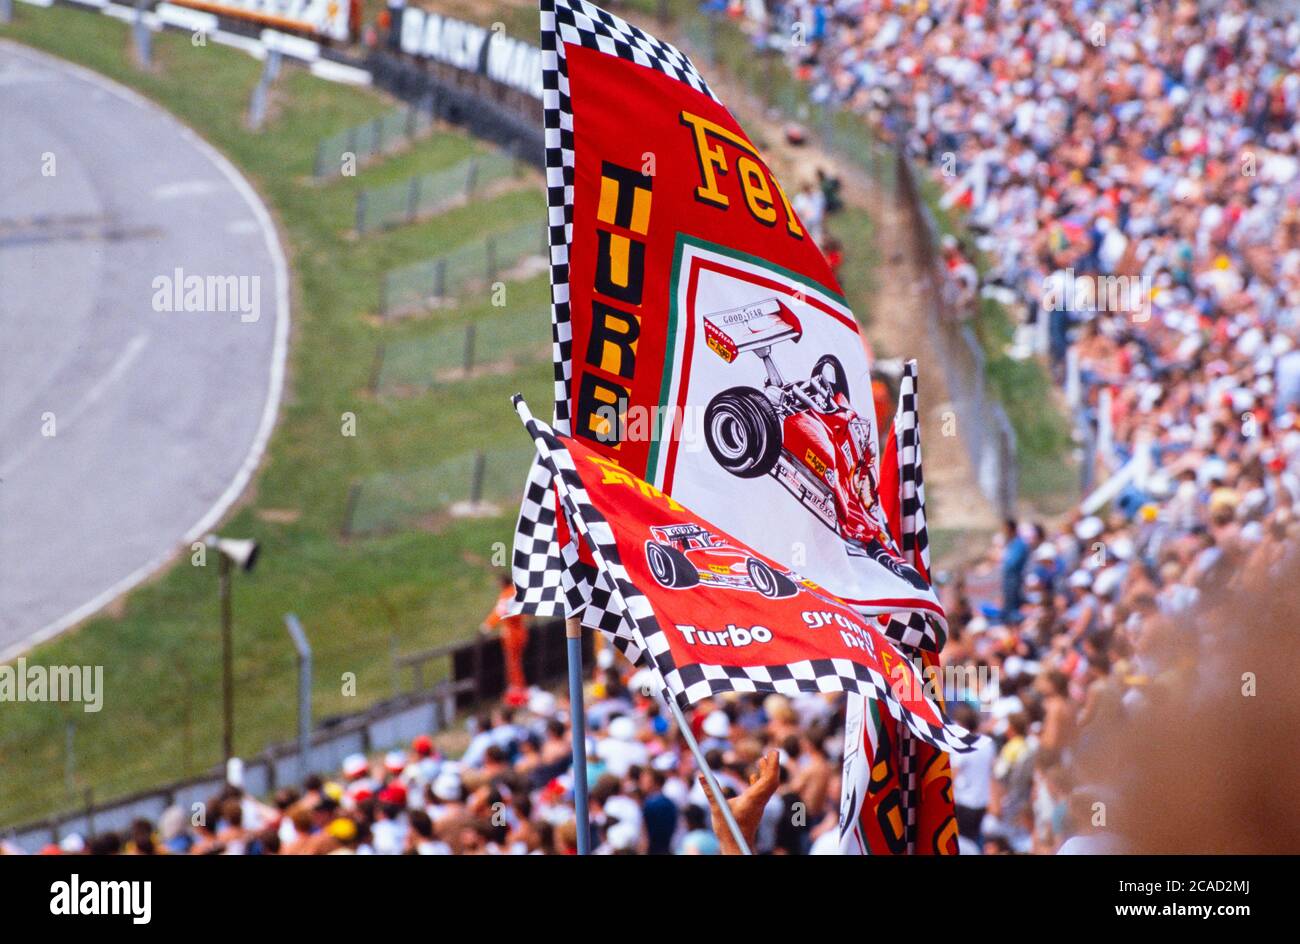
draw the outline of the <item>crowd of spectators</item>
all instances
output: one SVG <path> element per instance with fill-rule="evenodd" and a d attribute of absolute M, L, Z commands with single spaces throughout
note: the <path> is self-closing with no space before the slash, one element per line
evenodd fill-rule
<path fill-rule="evenodd" d="M 966 715 L 992 737 L 991 750 L 956 760 L 959 818 L 972 845 L 1049 853 L 1078 831 L 1066 851 L 1104 847 L 1085 814 L 1096 784 L 1082 783 L 1079 757 L 1105 726 L 1122 720 L 1167 685 L 1202 686 L 1206 669 L 1172 643 L 1198 600 L 1249 575 L 1277 574 L 1298 533 L 1300 476 L 1300 20 L 1270 16 L 1239 0 L 1218 3 L 1063 0 L 930 0 L 924 3 L 790 1 L 733 5 L 732 12 L 749 18 L 760 45 L 781 49 L 814 98 L 859 112 L 886 137 L 898 140 L 943 189 L 942 203 L 970 233 L 965 246 L 949 237 L 942 253 L 959 295 L 974 298 L 976 250 L 988 261 L 982 289 L 1020 303 L 1028 333 L 1048 338 L 1044 348 L 1094 449 L 1084 456 L 1104 489 L 1056 526 L 1010 522 L 983 560 L 950 576 L 944 593 L 953 631 L 944 660 L 998 668 L 981 716 Z"/>
<path fill-rule="evenodd" d="M 1272 21 L 1243 3 L 933 0 L 924 3 L 788 1 L 735 8 L 757 23 L 764 45 L 781 47 L 814 96 L 854 109 L 930 167 L 990 267 L 982 280 L 1019 298 L 1028 323 L 1044 324 L 1058 378 L 1076 381 L 1080 422 L 1098 430 L 1097 475 L 1118 485 L 1055 524 L 1009 521 L 984 558 L 939 579 L 950 627 L 944 665 L 988 668 L 980 691 L 948 690 L 957 720 L 987 735 L 977 751 L 952 759 L 963 852 L 1122 852 L 1124 839 L 1096 823 L 1093 805 L 1105 791 L 1083 763 L 1114 727 L 1168 692 L 1212 684 L 1207 659 L 1178 644 L 1193 606 L 1243 575 L 1277 573 L 1300 531 L 1300 89 L 1300 22 Z M 315 777 L 264 802 L 231 786 L 207 803 L 202 816 L 176 808 L 119 836 L 95 836 L 92 851 L 275 854 L 566 854 L 576 850 L 565 701 L 534 687 L 525 701 L 474 720 L 464 754 L 446 758 L 429 737 L 377 759 L 354 757 L 330 779 Z M 720 851 L 697 772 L 666 714 L 607 649 L 588 693 L 590 809 L 598 853 L 711 854 Z M 844 710 L 835 696 L 738 697 L 697 706 L 692 725 L 724 787 L 742 792 L 766 751 L 779 751 L 779 785 L 764 808 L 755 843 L 758 852 L 797 854 L 835 851 Z M 1136 279 L 1139 302 L 1110 309 L 1103 294 L 1077 298 L 1072 280 L 1111 276 Z M 976 290 L 972 255 L 950 241 L 944 263 L 968 296 Z M 73 835 L 60 851 L 81 852 L 88 844 Z M 811 187 L 798 198 L 816 210 L 819 194 Z"/>
<path fill-rule="evenodd" d="M 329 777 L 315 776 L 263 799 L 230 784 L 195 808 L 170 807 L 155 824 L 142 819 L 123 832 L 100 832 L 88 840 L 73 833 L 46 848 L 45 854 L 401 855 L 574 854 L 577 846 L 567 702 L 535 686 L 522 706 L 502 705 L 468 722 L 468 740 L 458 741 L 454 759 L 431 736 L 417 736 L 408 748 L 373 757 L 352 755 Z M 690 754 L 659 701 L 643 692 L 644 681 L 625 665 L 621 673 L 606 646 L 587 689 L 588 777 L 595 854 L 717 854 L 722 850 L 706 794 Z M 693 731 L 714 772 L 731 796 L 744 792 L 764 753 L 780 765 L 754 826 L 755 850 L 788 855 L 835 848 L 837 841 L 838 730 L 844 712 L 838 698 L 814 696 L 793 700 L 773 695 L 701 704 L 693 714 Z"/>

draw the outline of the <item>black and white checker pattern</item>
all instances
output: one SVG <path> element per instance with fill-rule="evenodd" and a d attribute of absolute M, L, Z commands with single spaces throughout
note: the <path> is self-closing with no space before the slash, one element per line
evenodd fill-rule
<path fill-rule="evenodd" d="M 634 587 L 621 561 L 611 527 L 591 502 L 570 454 L 551 429 L 536 419 L 528 419 L 525 424 L 536 442 L 541 460 L 549 466 L 561 505 L 573 529 L 589 547 L 604 582 L 599 608 L 603 615 L 617 614 L 626 624 L 628 635 L 610 636 L 620 651 L 628 652 L 629 644 L 650 657 L 638 663 L 656 669 L 666 689 L 684 709 L 702 699 L 727 692 L 774 692 L 792 696 L 804 693 L 852 691 L 880 701 L 893 717 L 907 726 L 917 737 L 941 750 L 964 752 L 971 750 L 976 737 L 951 723 L 935 725 L 907 710 L 895 697 L 889 680 L 874 669 L 846 659 L 815 659 L 774 666 L 742 667 L 701 664 L 678 667 L 673 659 L 666 633 L 660 627 L 648 600 Z M 592 584 L 591 610 L 598 598 L 597 581 Z M 599 629 L 614 632 L 601 618 Z M 584 611 L 584 624 L 597 618 Z"/>
<path fill-rule="evenodd" d="M 899 466 L 901 551 L 909 563 L 928 576 L 930 572 L 929 543 L 925 512 L 917 383 L 918 365 L 914 359 L 905 362 L 899 389 L 899 400 L 894 428 Z M 917 820 L 920 804 L 920 759 L 917 740 L 907 728 L 900 726 L 898 730 L 898 746 L 902 800 L 908 854 L 915 854 L 917 839 Z M 938 623 L 919 613 L 893 616 L 885 633 L 910 655 L 919 655 L 918 650 L 940 651 L 946 641 L 946 632 Z"/>
<path fill-rule="evenodd" d="M 917 821 L 920 803 L 919 777 L 917 768 L 919 763 L 919 753 L 917 747 L 917 740 L 906 726 L 898 725 L 899 780 L 901 793 L 901 806 L 904 816 L 904 832 L 907 854 L 912 855 L 916 853 Z"/>
<path fill-rule="evenodd" d="M 570 308 L 569 249 L 573 233 L 574 167 L 573 119 L 565 48 L 566 44 L 580 45 L 657 70 L 717 100 L 689 59 L 678 50 L 585 0 L 541 0 L 544 135 L 552 308 L 554 383 L 554 429 L 565 436 L 571 434 L 572 329 Z M 529 475 L 515 536 L 512 564 L 519 611 L 546 616 L 576 614 L 573 601 L 566 602 L 560 575 L 565 565 L 555 537 L 553 509 L 545 509 L 533 498 L 534 486 L 545 480 L 544 492 L 551 492 L 550 474 L 535 463 Z"/>
<path fill-rule="evenodd" d="M 544 138 L 547 194 L 548 242 L 550 250 L 555 398 L 554 428 L 563 435 L 571 433 L 569 393 L 572 370 L 571 362 L 572 344 L 569 302 L 569 276 L 568 253 L 573 230 L 574 160 L 573 120 L 564 48 L 558 36 L 556 7 L 567 0 L 541 0 L 541 22 Z"/>
<path fill-rule="evenodd" d="M 563 545 L 559 544 L 556 507 L 555 474 L 539 454 L 534 458 L 526 483 L 516 530 L 512 562 L 512 575 L 516 589 L 517 611 L 544 616 L 580 616 L 585 627 L 605 632 L 615 646 L 634 664 L 639 662 L 642 651 L 635 629 L 611 601 L 612 589 L 606 574 L 579 559 L 577 542 L 571 539 Z M 578 532 L 576 523 L 569 521 L 570 536 Z"/>
<path fill-rule="evenodd" d="M 562 575 L 563 586 L 570 614 L 581 614 L 582 625 L 587 628 L 601 631 L 632 664 L 640 663 L 643 650 L 636 627 L 629 622 L 620 608 L 613 602 L 614 588 L 606 573 L 580 560 L 577 540 L 570 540 L 560 549 L 565 568 Z M 576 526 L 570 520 L 570 535 L 578 533 Z"/>
<path fill-rule="evenodd" d="M 663 661 L 641 658 L 648 648 L 643 634 L 648 626 L 658 635 L 658 627 L 648 601 L 633 586 L 619 559 L 612 532 L 608 524 L 592 504 L 570 454 L 549 427 L 535 419 L 528 419 L 526 425 L 538 448 L 539 460 L 547 466 L 572 536 L 581 536 L 596 561 L 595 573 L 578 559 L 576 538 L 565 545 L 560 558 L 566 565 L 562 594 L 572 605 L 581 604 L 583 625 L 606 633 L 611 642 L 634 663 L 662 668 Z M 672 655 L 665 653 L 670 664 Z"/>
<path fill-rule="evenodd" d="M 900 474 L 901 534 L 903 554 L 912 565 L 928 575 L 930 570 L 929 540 L 926 520 L 920 439 L 917 381 L 918 366 L 915 359 L 905 361 L 899 389 L 899 402 L 895 425 Z"/>
<path fill-rule="evenodd" d="M 856 692 L 881 703 L 891 715 L 918 738 L 940 750 L 964 753 L 972 749 L 977 737 L 952 723 L 935 725 L 909 711 L 895 698 L 889 680 L 874 669 L 846 659 L 815 659 L 774 666 L 744 667 L 696 664 L 661 672 L 683 708 L 705 698 L 729 692 L 764 693 L 775 692 L 789 696 L 842 691 Z M 657 639 L 646 637 L 650 653 L 656 655 Z"/>
<path fill-rule="evenodd" d="M 899 470 L 902 554 L 906 561 L 928 576 L 930 568 L 929 543 L 926 521 L 921 453 L 917 388 L 917 361 L 907 360 L 900 381 L 898 406 L 894 424 Z M 946 631 L 939 622 L 920 612 L 892 614 L 883 631 L 886 636 L 910 654 L 918 650 L 940 652 L 946 641 Z"/>
<path fill-rule="evenodd" d="M 593 586 L 598 576 L 597 569 L 581 560 L 579 554 L 579 546 L 577 540 L 572 538 L 559 546 L 564 569 L 561 574 L 562 587 L 569 614 L 578 614 L 583 612 L 587 603 L 591 599 Z M 574 533 L 570 522 L 570 535 Z"/>
<path fill-rule="evenodd" d="M 535 455 L 526 480 L 512 549 L 512 576 L 516 594 L 516 607 L 519 612 L 551 617 L 568 615 L 562 585 L 563 565 L 556 537 L 556 518 L 552 471 Z"/>
<path fill-rule="evenodd" d="M 573 121 L 565 46 L 578 45 L 657 70 L 718 101 L 707 84 L 685 54 L 586 0 L 541 0 L 544 137 L 551 274 L 555 396 L 554 429 L 562 435 L 571 435 L 571 406 L 568 400 L 572 377 L 572 342 L 569 273 L 569 249 L 573 232 L 574 172 L 575 167 Z"/>
<path fill-rule="evenodd" d="M 705 81 L 686 55 L 675 48 L 586 0 L 554 0 L 543 4 L 543 17 L 549 4 L 554 13 L 554 26 L 562 42 L 589 48 L 654 69 L 688 85 L 696 91 L 717 100 Z"/>
<path fill-rule="evenodd" d="M 927 616 L 920 612 L 892 613 L 882 630 L 886 637 L 909 653 L 917 650 L 940 651 L 942 644 L 940 637 L 942 633 Z"/>
<path fill-rule="evenodd" d="M 582 613 L 582 622 L 584 627 L 601 631 L 622 654 L 631 662 L 638 665 L 644 664 L 643 656 L 645 651 L 637 627 L 631 623 L 615 602 L 615 589 L 608 575 L 598 570 Z"/>

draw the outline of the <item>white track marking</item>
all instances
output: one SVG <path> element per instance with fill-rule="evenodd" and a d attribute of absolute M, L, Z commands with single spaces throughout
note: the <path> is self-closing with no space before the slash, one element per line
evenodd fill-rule
<path fill-rule="evenodd" d="M 164 200 L 195 196 L 200 196 L 216 192 L 222 188 L 211 180 L 191 180 L 162 184 L 152 189 L 152 195 L 155 200 Z"/>
<path fill-rule="evenodd" d="M 174 557 L 180 545 L 187 545 L 211 531 L 248 485 L 262 458 L 277 418 L 283 391 L 290 325 L 289 274 L 286 258 L 271 216 L 251 185 L 223 155 L 174 115 L 135 92 L 83 67 L 49 56 L 8 40 L 0 40 L 0 46 L 13 54 L 49 68 L 61 69 L 132 105 L 164 115 L 178 126 L 180 134 L 206 156 L 237 191 L 261 229 L 270 257 L 275 276 L 275 303 L 276 323 L 268 392 L 257 431 L 246 457 L 226 489 L 202 517 L 186 532 L 176 547 L 169 548 L 91 599 L 0 653 L 0 662 L 9 661 L 76 625 L 157 572 Z"/>
<path fill-rule="evenodd" d="M 86 411 L 99 400 L 113 383 L 125 373 L 148 343 L 149 339 L 148 334 L 139 334 L 130 341 L 105 374 L 82 397 L 76 404 L 61 417 L 55 418 L 58 425 L 64 427 L 72 426 Z M 41 442 L 40 438 L 28 441 L 27 446 L 11 457 L 0 469 L 0 479 L 7 477 L 30 455 Z"/>

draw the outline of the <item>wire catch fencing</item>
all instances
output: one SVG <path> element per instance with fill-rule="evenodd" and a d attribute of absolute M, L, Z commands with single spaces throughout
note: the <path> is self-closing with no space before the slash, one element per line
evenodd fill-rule
<path fill-rule="evenodd" d="M 489 289 L 496 281 L 512 281 L 545 271 L 549 253 L 546 226 L 528 223 L 429 259 L 389 271 L 382 278 L 379 305 L 380 316 L 386 318 L 444 304 Z"/>
<path fill-rule="evenodd" d="M 381 351 L 372 384 L 372 392 L 378 395 L 398 395 L 424 392 L 434 387 L 471 378 L 479 370 L 512 366 L 549 356 L 551 348 L 549 315 L 531 312 L 524 316 L 513 314 L 482 318 L 464 325 L 448 326 L 425 337 L 409 338 L 387 344 Z"/>
<path fill-rule="evenodd" d="M 342 531 L 344 538 L 360 537 L 390 533 L 404 527 L 435 527 L 445 519 L 496 515 L 517 504 L 520 487 L 535 451 L 532 446 L 513 446 L 465 452 L 429 467 L 393 473 L 377 473 L 355 484 L 349 494 Z"/>
<path fill-rule="evenodd" d="M 355 229 L 360 234 L 413 222 L 419 219 L 430 217 L 467 203 L 493 189 L 521 177 L 522 167 L 517 158 L 510 154 L 495 152 L 470 158 L 444 170 L 417 175 L 396 184 L 362 190 L 356 198 Z"/>
<path fill-rule="evenodd" d="M 313 176 L 318 180 L 342 175 L 347 155 L 352 155 L 357 167 L 371 160 L 388 154 L 430 132 L 434 123 L 435 103 L 431 95 L 421 100 L 335 134 L 318 142 L 313 167 Z"/>

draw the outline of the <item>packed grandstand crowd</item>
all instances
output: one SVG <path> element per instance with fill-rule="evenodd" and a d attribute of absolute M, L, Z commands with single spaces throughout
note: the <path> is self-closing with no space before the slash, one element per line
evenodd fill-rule
<path fill-rule="evenodd" d="M 957 719 L 987 735 L 978 751 L 952 760 L 963 853 L 1119 851 L 1123 841 L 1090 832 L 1082 801 L 1096 795 L 1074 762 L 1098 737 L 1171 687 L 1195 686 L 1203 666 L 1170 644 L 1199 600 L 1243 574 L 1275 570 L 1296 542 L 1300 452 L 1300 23 L 1273 23 L 1242 3 L 1090 2 L 794 2 L 737 8 L 761 45 L 780 47 L 813 94 L 854 108 L 929 165 L 990 265 L 982 283 L 1014 293 L 1030 322 L 1047 319 L 1050 359 L 1060 380 L 1076 370 L 1081 421 L 1108 429 L 1095 454 L 1099 482 L 1121 473 L 1123 488 L 1054 525 L 1010 522 L 984 558 L 940 579 L 951 631 L 943 662 L 996 668 L 979 692 L 948 691 Z M 208 802 L 206 819 L 176 808 L 123 834 L 94 836 L 91 851 L 254 854 L 570 854 L 576 847 L 566 703 L 535 687 L 525 702 L 471 720 L 467 750 L 451 758 L 428 736 L 380 758 L 351 757 L 340 770 L 260 800 L 231 786 Z M 607 648 L 588 688 L 590 810 L 598 853 L 713 854 L 720 849 L 693 763 L 665 712 Z M 765 810 L 755 844 L 759 853 L 835 852 L 844 710 L 837 696 L 731 698 L 696 706 L 694 730 L 725 787 L 741 791 L 765 749 L 780 750 L 781 784 Z M 1044 304 L 1047 288 L 1064 274 L 1138 276 L 1144 304 L 1115 311 L 1098 304 Z M 88 842 L 71 835 L 50 852 L 83 852 Z M 801 23 L 807 43 L 787 41 Z"/>

